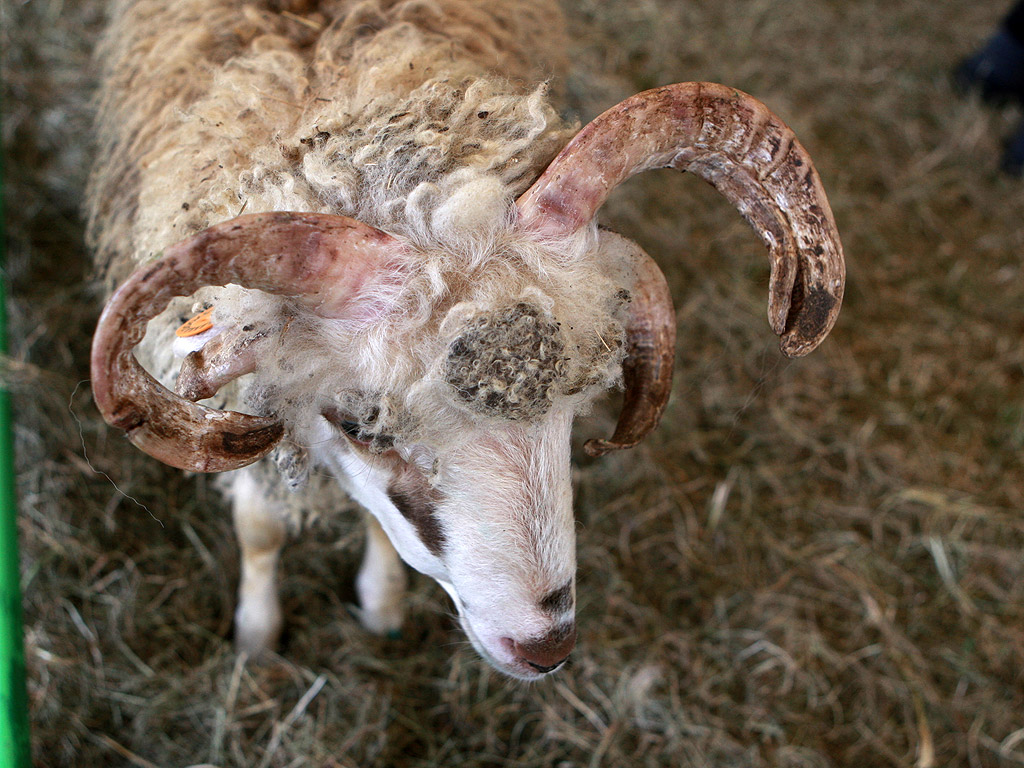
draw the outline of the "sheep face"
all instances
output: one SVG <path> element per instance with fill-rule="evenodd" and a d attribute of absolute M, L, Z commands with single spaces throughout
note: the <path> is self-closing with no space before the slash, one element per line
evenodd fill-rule
<path fill-rule="evenodd" d="M 455 603 L 462 627 L 478 652 L 499 670 L 518 678 L 533 679 L 558 666 L 570 651 L 575 637 L 574 618 L 575 535 L 569 470 L 569 441 L 573 412 L 558 406 L 528 425 L 514 424 L 469 431 L 459 443 L 437 451 L 426 442 L 393 448 L 377 455 L 348 422 L 338 422 L 335 415 L 325 420 L 332 435 L 321 443 L 320 457 L 343 482 L 349 493 L 375 515 L 404 561 L 441 584 Z"/>
<path fill-rule="evenodd" d="M 517 239 L 511 231 L 501 240 L 501 258 L 481 258 L 482 248 L 423 254 L 404 247 L 383 271 L 327 318 L 289 300 L 235 286 L 203 290 L 200 304 L 212 304 L 208 331 L 177 343 L 184 360 L 175 388 L 189 398 L 244 400 L 249 411 L 277 416 L 285 435 L 272 457 L 286 486 L 300 489 L 314 466 L 335 476 L 349 495 L 373 513 L 404 562 L 440 583 L 452 597 L 465 633 L 482 656 L 508 675 L 531 680 L 559 666 L 575 643 L 574 602 L 575 538 L 570 477 L 570 435 L 574 416 L 620 379 L 634 271 L 626 240 L 605 232 L 555 250 Z M 586 271 L 550 265 L 566 261 L 566 248 L 587 248 Z M 155 363 L 162 341 L 146 337 L 140 357 Z M 242 373 L 252 374 L 217 392 L 226 379 Z M 176 323 L 156 321 L 149 334 Z"/>
<path fill-rule="evenodd" d="M 465 633 L 479 653 L 501 672 L 524 679 L 534 679 L 559 666 L 574 645 L 575 535 L 570 477 L 570 434 L 574 417 L 620 377 L 630 287 L 621 283 L 630 273 L 615 250 L 597 248 L 588 263 L 608 261 L 607 269 L 592 275 L 585 308 L 578 291 L 563 286 L 564 274 L 543 280 L 521 268 L 514 280 L 504 273 L 506 260 L 477 266 L 475 280 L 464 281 L 465 264 L 447 270 L 440 295 L 464 294 L 440 303 L 441 308 L 410 324 L 409 314 L 428 289 L 409 275 L 380 318 L 364 321 L 337 339 L 338 323 L 311 320 L 303 332 L 301 319 L 291 318 L 291 341 L 265 353 L 249 387 L 251 405 L 284 418 L 288 443 L 308 446 L 313 463 L 329 469 L 350 495 L 374 515 L 405 562 L 442 585 L 454 602 Z M 373 317 L 373 299 L 348 309 L 355 317 Z M 322 354 L 331 349 L 347 349 L 348 354 Z M 303 382 L 316 382 L 315 389 L 305 392 Z M 297 347 L 321 350 L 297 355 Z M 448 252 L 448 265 L 460 260 Z M 355 357 L 359 364 L 338 363 Z"/>

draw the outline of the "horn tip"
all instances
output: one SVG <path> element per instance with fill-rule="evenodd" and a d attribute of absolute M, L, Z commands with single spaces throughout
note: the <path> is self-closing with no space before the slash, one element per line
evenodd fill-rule
<path fill-rule="evenodd" d="M 792 335 L 787 335 L 780 340 L 780 351 L 788 358 L 794 359 L 806 356 L 818 346 L 824 337 L 808 339 Z"/>
<path fill-rule="evenodd" d="M 192 472 L 215 473 L 238 469 L 253 463 L 267 455 L 282 438 L 284 433 L 284 424 L 261 417 L 247 417 L 253 422 L 249 428 L 237 433 L 220 433 L 206 439 L 201 435 L 198 441 L 187 448 L 169 440 L 166 433 L 169 424 L 146 422 L 125 433 L 131 443 L 144 452 L 162 462 L 176 468 Z"/>
<path fill-rule="evenodd" d="M 790 317 L 787 328 L 780 341 L 780 349 L 787 357 L 795 358 L 807 355 L 821 343 L 831 330 L 837 318 L 842 300 L 841 294 L 835 295 L 823 287 L 816 287 L 809 290 Z"/>
<path fill-rule="evenodd" d="M 587 455 L 596 458 L 601 457 L 615 451 L 627 449 L 634 447 L 637 443 L 636 442 L 626 443 L 620 443 L 613 440 L 599 439 L 590 439 L 584 443 L 584 450 Z"/>

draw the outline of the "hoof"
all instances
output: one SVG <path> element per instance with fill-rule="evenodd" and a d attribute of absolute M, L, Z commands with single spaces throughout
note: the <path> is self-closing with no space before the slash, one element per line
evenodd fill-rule
<path fill-rule="evenodd" d="M 367 631 L 373 634 L 386 637 L 390 639 L 399 639 L 401 635 L 401 628 L 404 617 L 404 612 L 400 606 L 391 605 L 373 608 L 350 606 L 350 611 Z"/>
<path fill-rule="evenodd" d="M 240 606 L 235 615 L 235 627 L 234 638 L 237 651 L 247 653 L 252 660 L 263 657 L 277 650 L 280 639 L 283 624 L 279 609 L 258 611 L 248 610 Z"/>

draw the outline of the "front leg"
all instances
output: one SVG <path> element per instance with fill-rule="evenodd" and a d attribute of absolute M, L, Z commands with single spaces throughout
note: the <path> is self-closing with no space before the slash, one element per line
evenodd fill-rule
<path fill-rule="evenodd" d="M 356 589 L 360 605 L 359 617 L 363 627 L 376 634 L 397 635 L 403 620 L 407 576 L 405 567 L 393 545 L 377 520 L 367 513 L 367 542 L 363 560 L 356 579 Z"/>
<path fill-rule="evenodd" d="M 280 552 L 286 538 L 286 525 L 283 517 L 265 492 L 251 470 L 241 470 L 236 473 L 232 494 L 234 523 L 241 549 L 241 573 L 238 604 L 235 614 L 235 640 L 238 650 L 255 657 L 276 648 L 282 626 L 282 613 L 278 593 L 276 574 Z"/>

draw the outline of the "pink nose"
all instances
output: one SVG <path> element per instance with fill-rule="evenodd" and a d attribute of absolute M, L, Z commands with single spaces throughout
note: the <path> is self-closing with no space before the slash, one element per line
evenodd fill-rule
<path fill-rule="evenodd" d="M 517 641 L 510 638 L 502 638 L 502 644 L 513 653 L 519 661 L 523 662 L 539 673 L 548 673 L 559 667 L 568 657 L 576 642 L 576 629 L 574 623 L 569 623 L 554 630 L 541 638 L 524 641 Z"/>

